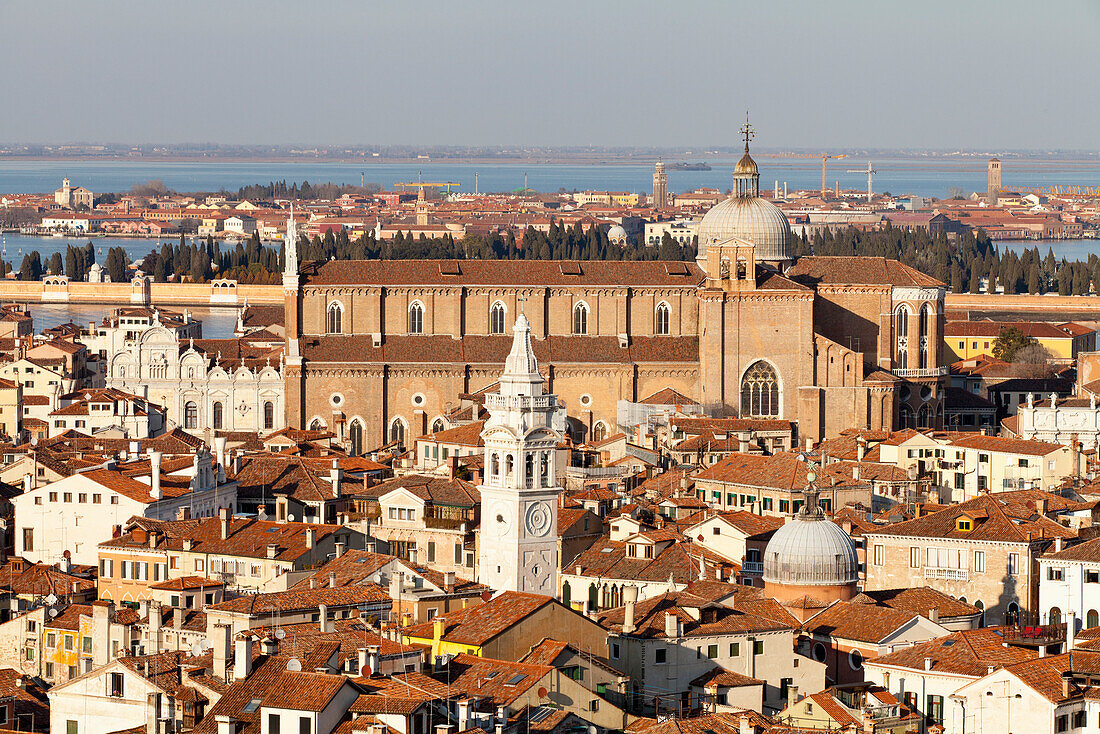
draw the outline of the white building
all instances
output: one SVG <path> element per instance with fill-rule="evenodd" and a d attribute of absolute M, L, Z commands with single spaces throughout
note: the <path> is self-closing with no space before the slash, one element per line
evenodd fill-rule
<path fill-rule="evenodd" d="M 71 562 L 86 565 L 98 564 L 98 544 L 110 538 L 115 527 L 121 528 L 133 515 L 163 520 L 175 520 L 181 508 L 186 508 L 193 518 L 213 516 L 221 506 L 236 509 L 236 483 L 219 483 L 219 472 L 215 471 L 210 452 L 203 448 L 196 453 L 192 465 L 169 474 L 161 473 L 160 454 L 154 453 L 142 463 L 147 473 L 135 476 L 120 470 L 114 462 L 36 487 L 27 475 L 23 494 L 14 497 L 17 554 L 33 562 L 58 563 L 69 550 Z"/>
<path fill-rule="evenodd" d="M 1056 539 L 1054 548 L 1046 554 L 1039 557 L 1039 608 L 1044 620 L 1051 624 L 1062 622 L 1071 614 L 1088 628 L 1100 625 L 1100 537 L 1063 549 L 1061 539 Z"/>
<path fill-rule="evenodd" d="M 120 350 L 108 355 L 107 386 L 142 394 L 165 408 L 168 427 L 178 426 L 193 432 L 216 430 L 241 431 L 271 431 L 284 427 L 284 381 L 282 373 L 282 342 L 270 342 L 246 337 L 239 339 L 190 340 L 181 346 L 173 329 L 162 327 L 145 329 L 135 340 L 127 340 Z"/>
<path fill-rule="evenodd" d="M 561 488 L 556 485 L 555 454 L 562 435 L 552 427 L 558 407 L 557 395 L 543 393 L 543 382 L 530 340 L 530 324 L 522 312 L 515 323 L 513 344 L 500 381 L 500 392 L 486 395 L 486 406 L 490 415 L 482 435 L 485 446 L 485 479 L 479 488 L 482 502 L 480 533 L 479 581 L 495 589 L 553 595 L 557 592 L 558 550 L 557 510 Z"/>
<path fill-rule="evenodd" d="M 166 329 L 172 332 L 178 339 L 201 338 L 201 321 L 193 319 L 188 311 L 181 313 L 165 309 L 141 307 L 124 307 L 116 309 L 100 323 L 90 322 L 88 333 L 80 335 L 80 340 L 90 353 L 97 353 L 103 359 L 109 359 L 137 341 L 146 331 L 156 328 Z"/>
<path fill-rule="evenodd" d="M 1017 410 L 1016 434 L 1021 438 L 1069 445 L 1073 440 L 1079 441 L 1087 451 L 1100 447 L 1100 407 L 1094 394 L 1090 394 L 1088 398 L 1073 398 L 1058 400 L 1037 400 L 1029 394 L 1026 404 L 1020 405 Z"/>
<path fill-rule="evenodd" d="M 696 236 L 699 222 L 692 220 L 682 220 L 678 221 L 650 222 L 644 224 L 644 241 L 647 246 L 660 246 L 665 233 L 669 234 L 673 241 L 682 246 L 692 245 Z"/>
<path fill-rule="evenodd" d="M 165 414 L 163 408 L 141 397 L 117 389 L 99 388 L 79 391 L 60 396 L 57 401 L 57 407 L 49 413 L 49 436 L 53 437 L 74 429 L 83 434 L 94 435 L 112 432 L 119 438 L 149 438 L 163 433 L 165 426 Z"/>

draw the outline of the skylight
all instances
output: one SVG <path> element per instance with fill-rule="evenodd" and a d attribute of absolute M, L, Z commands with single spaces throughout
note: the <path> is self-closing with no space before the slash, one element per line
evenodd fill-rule
<path fill-rule="evenodd" d="M 262 704 L 262 700 L 258 698 L 254 698 L 244 705 L 244 706 L 241 710 L 242 713 L 252 713 L 256 711 L 260 706 Z"/>
<path fill-rule="evenodd" d="M 509 686 L 514 686 L 516 685 L 528 676 L 525 674 L 518 674 L 509 679 L 505 684 Z"/>

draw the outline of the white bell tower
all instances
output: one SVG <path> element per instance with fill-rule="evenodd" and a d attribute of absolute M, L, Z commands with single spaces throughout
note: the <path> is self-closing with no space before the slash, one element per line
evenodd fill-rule
<path fill-rule="evenodd" d="M 557 396 L 543 392 L 543 382 L 531 345 L 529 321 L 521 313 L 515 323 L 513 343 L 500 382 L 500 393 L 485 396 L 489 416 L 482 433 L 485 449 L 484 480 L 480 487 L 482 511 L 480 527 L 479 581 L 495 590 L 509 590 L 554 596 L 557 592 L 558 552 L 557 515 L 561 488 L 556 486 L 555 453 L 562 436 L 553 428 L 553 420 L 558 408 Z"/>

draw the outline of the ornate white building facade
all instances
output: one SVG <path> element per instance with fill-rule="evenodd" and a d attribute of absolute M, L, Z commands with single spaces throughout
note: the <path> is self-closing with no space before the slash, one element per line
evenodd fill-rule
<path fill-rule="evenodd" d="M 485 449 L 485 477 L 479 488 L 482 505 L 480 532 L 479 581 L 494 589 L 553 595 L 557 593 L 558 551 L 557 512 L 561 488 L 557 486 L 555 452 L 562 435 L 553 427 L 558 405 L 557 395 L 543 392 L 543 382 L 532 347 L 529 320 L 521 313 L 514 326 L 513 342 L 500 383 L 500 392 L 486 395 L 486 406 L 490 415 L 482 433 Z"/>
<path fill-rule="evenodd" d="M 167 429 L 178 426 L 198 435 L 216 430 L 269 432 L 284 427 L 284 383 L 278 345 L 249 343 L 246 339 L 205 340 L 180 342 L 172 330 L 160 326 L 143 331 L 138 338 L 125 341 L 119 350 L 108 355 L 106 385 L 143 396 L 166 407 Z"/>
<path fill-rule="evenodd" d="M 1016 434 L 1022 438 L 1069 445 L 1076 439 L 1086 450 L 1094 450 L 1100 447 L 1100 410 L 1096 396 L 1090 393 L 1087 397 L 1081 397 L 1058 400 L 1053 394 L 1046 400 L 1029 393 L 1026 405 L 1021 403 L 1017 411 Z"/>

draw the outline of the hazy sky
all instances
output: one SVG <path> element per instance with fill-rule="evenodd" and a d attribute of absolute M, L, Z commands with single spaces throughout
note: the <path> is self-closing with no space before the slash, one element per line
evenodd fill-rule
<path fill-rule="evenodd" d="M 93 2 L 0 0 L 0 142 L 194 142 L 299 144 L 658 145 L 698 147 L 736 144 L 736 131 L 749 107 L 761 146 L 1022 149 L 1096 149 L 1097 143 L 1100 0 L 811 0 L 510 1 L 478 2 L 473 0 L 369 2 L 101 0 Z"/>

